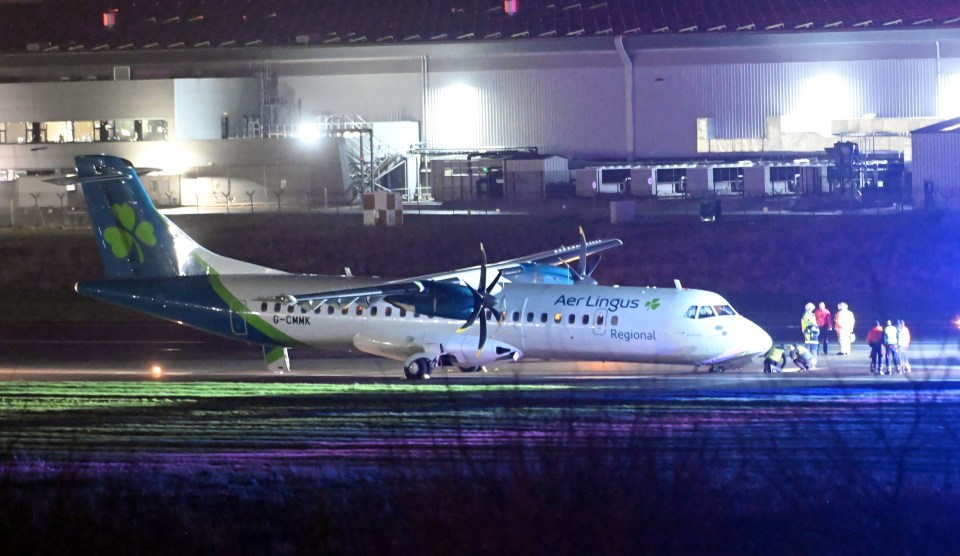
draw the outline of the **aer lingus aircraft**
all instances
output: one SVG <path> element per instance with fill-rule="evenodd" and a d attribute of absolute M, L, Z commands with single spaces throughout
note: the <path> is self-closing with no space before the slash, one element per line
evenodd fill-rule
<path fill-rule="evenodd" d="M 586 242 L 581 232 L 580 244 L 488 265 L 484 253 L 480 266 L 398 280 L 352 277 L 291 274 L 217 255 L 201 247 L 154 207 L 130 161 L 106 155 L 77 156 L 77 175 L 52 182 L 81 184 L 108 279 L 76 284 L 77 293 L 262 347 L 268 370 L 289 371 L 289 348 L 348 348 L 401 362 L 407 379 L 425 379 L 441 364 L 472 372 L 489 363 L 531 359 L 683 364 L 715 370 L 741 366 L 771 347 L 770 335 L 738 313 L 720 295 L 699 289 L 599 286 L 590 276 L 597 263 L 588 268 L 586 258 L 623 243 L 615 239 Z"/>

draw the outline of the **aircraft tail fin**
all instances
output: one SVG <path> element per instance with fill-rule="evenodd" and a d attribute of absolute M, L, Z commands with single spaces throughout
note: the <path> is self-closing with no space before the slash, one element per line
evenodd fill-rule
<path fill-rule="evenodd" d="M 153 278 L 194 275 L 275 273 L 279 271 L 216 255 L 198 244 L 156 209 L 140 180 L 137 171 L 129 161 L 109 155 L 87 155 L 76 157 L 78 178 L 69 180 L 81 184 L 107 277 L 114 279 L 129 278 Z"/>

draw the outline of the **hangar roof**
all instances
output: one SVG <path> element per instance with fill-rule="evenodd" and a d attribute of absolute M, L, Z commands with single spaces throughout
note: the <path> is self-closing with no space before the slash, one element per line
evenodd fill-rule
<path fill-rule="evenodd" d="M 953 118 L 911 131 L 911 135 L 920 134 L 953 133 L 954 134 L 960 133 L 960 118 Z"/>
<path fill-rule="evenodd" d="M 517 13 L 506 14 L 504 0 L 249 0 L 185 0 L 174 2 L 159 0 L 0 0 L 0 52 L 49 52 L 261 46 L 478 41 L 602 35 L 794 32 L 899 28 L 936 28 L 960 26 L 960 4 L 954 0 L 836 0 L 812 2 L 788 2 L 769 0 L 516 0 Z"/>

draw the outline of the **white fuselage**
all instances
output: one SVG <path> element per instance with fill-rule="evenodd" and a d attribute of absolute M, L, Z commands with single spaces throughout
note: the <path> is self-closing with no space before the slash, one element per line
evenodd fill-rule
<path fill-rule="evenodd" d="M 463 322 L 414 314 L 400 309 L 382 300 L 366 306 L 363 299 L 345 307 L 329 304 L 313 307 L 287 304 L 273 299 L 283 294 L 360 287 L 371 281 L 333 277 L 287 275 L 277 276 L 223 276 L 219 277 L 226 288 L 250 310 L 246 320 L 259 319 L 303 345 L 316 348 L 354 349 L 401 361 L 423 351 L 454 354 L 457 361 L 467 364 L 483 364 L 511 352 L 512 359 L 527 358 L 558 360 L 615 361 L 709 365 L 761 354 L 771 346 L 770 337 L 754 323 L 732 311 L 722 297 L 709 291 L 674 289 L 577 285 L 504 284 L 499 294 L 502 322 L 488 316 L 488 340 L 483 353 L 477 352 L 479 323 L 461 333 L 456 332 Z M 234 328 L 235 337 L 242 340 L 245 331 L 241 325 Z"/>

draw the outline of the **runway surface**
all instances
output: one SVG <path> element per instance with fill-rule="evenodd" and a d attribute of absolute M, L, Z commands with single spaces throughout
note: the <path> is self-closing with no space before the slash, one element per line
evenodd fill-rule
<path fill-rule="evenodd" d="M 241 466 L 306 464 L 338 475 L 394 467 L 398 461 L 435 465 L 437 461 L 495 462 L 521 453 L 561 452 L 571 457 L 623 454 L 641 448 L 655 450 L 664 465 L 695 456 L 719 470 L 764 473 L 784 466 L 849 473 L 852 468 L 883 481 L 904 476 L 946 484 L 960 478 L 960 354 L 955 343 L 917 342 L 910 348 L 913 374 L 870 377 L 866 346 L 859 345 L 850 356 L 822 355 L 818 371 L 764 376 L 758 364 L 720 374 L 670 366 L 536 362 L 507 365 L 482 373 L 436 372 L 429 381 L 404 381 L 398 363 L 369 357 L 293 354 L 294 373 L 278 376 L 264 370 L 256 348 L 162 326 L 125 334 L 88 328 L 59 341 L 51 330 L 7 331 L 0 343 L 0 454 L 3 460 L 53 463 Z"/>

